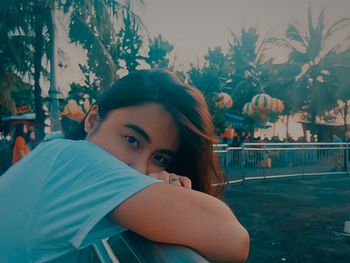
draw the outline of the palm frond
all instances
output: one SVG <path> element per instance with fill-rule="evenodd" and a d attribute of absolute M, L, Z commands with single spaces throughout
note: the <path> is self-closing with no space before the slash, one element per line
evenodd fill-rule
<path fill-rule="evenodd" d="M 93 30 L 93 29 L 87 26 L 87 30 L 90 34 L 90 36 L 94 38 L 96 42 L 103 52 L 102 52 L 105 56 L 108 62 L 112 68 L 116 67 L 116 66 L 112 57 L 110 53 L 106 48 L 104 44 L 100 38 L 99 35 L 96 35 Z M 85 20 L 81 17 L 79 17 L 83 23 Z"/>
<path fill-rule="evenodd" d="M 332 37 L 333 34 L 341 30 L 346 27 L 350 24 L 350 18 L 348 17 L 343 17 L 337 21 L 329 28 L 324 36 L 324 39 L 325 41 Z"/>
<path fill-rule="evenodd" d="M 273 38 L 274 42 L 277 46 L 284 47 L 296 52 L 303 53 L 305 53 L 305 49 L 297 46 L 287 39 L 285 38 Z"/>
<path fill-rule="evenodd" d="M 335 53 L 339 53 L 344 51 L 350 48 L 350 35 L 349 35 L 337 43 L 334 47 L 329 49 L 325 52 L 324 52 L 323 56 L 325 56 L 329 54 L 334 52 Z"/>
<path fill-rule="evenodd" d="M 269 40 L 272 30 L 269 30 L 265 35 L 259 45 L 256 50 L 257 62 L 262 62 L 264 60 L 265 56 L 266 46 L 269 42 L 270 44 L 270 40 Z"/>
<path fill-rule="evenodd" d="M 229 43 L 230 47 L 231 47 L 235 45 L 240 43 L 240 39 L 234 32 L 230 30 L 230 33 L 233 39 L 232 43 L 230 40 Z"/>
<path fill-rule="evenodd" d="M 5 71 L 0 77 L 1 88 L 0 97 L 0 104 L 1 104 L 9 111 L 13 114 L 17 113 L 16 112 L 16 107 L 15 102 L 11 95 L 11 93 L 22 88 L 25 84 L 21 78 L 13 72 L 9 71 Z"/>
<path fill-rule="evenodd" d="M 292 24 L 288 26 L 286 33 L 286 37 L 290 40 L 295 41 L 299 43 L 304 47 L 306 47 L 305 39 L 304 38 L 301 31 L 295 24 Z"/>
<path fill-rule="evenodd" d="M 309 36 L 310 34 L 310 37 L 311 39 L 314 34 L 314 28 L 312 18 L 313 20 L 312 16 L 312 12 L 310 4 L 308 7 L 308 12 L 307 10 L 308 15 L 307 20 L 309 21 L 307 21 Z"/>
<path fill-rule="evenodd" d="M 148 30 L 144 23 L 143 19 L 133 11 L 132 4 L 133 1 L 131 0 L 127 0 L 126 3 L 122 3 L 118 1 L 115 1 L 115 2 L 117 9 L 114 10 L 116 14 L 121 14 L 121 13 L 126 11 L 131 16 L 135 19 L 135 20 L 147 34 L 148 36 L 149 34 Z M 145 6 L 145 2 L 142 0 L 138 0 L 136 1 L 144 7 Z"/>
<path fill-rule="evenodd" d="M 17 113 L 16 112 L 16 107 L 14 102 L 12 98 L 10 93 L 8 92 L 0 92 L 0 104 L 4 106 L 7 110 L 13 114 Z"/>
<path fill-rule="evenodd" d="M 318 34 L 322 34 L 322 33 L 324 30 L 324 17 L 325 9 L 322 9 L 319 14 L 316 28 L 315 28 Z"/>

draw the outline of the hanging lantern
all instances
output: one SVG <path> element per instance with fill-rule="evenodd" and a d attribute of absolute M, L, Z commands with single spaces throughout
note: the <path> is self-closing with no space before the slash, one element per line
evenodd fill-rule
<path fill-rule="evenodd" d="M 272 98 L 272 101 L 271 110 L 274 112 L 282 113 L 284 110 L 284 106 L 283 102 L 279 99 L 275 98 Z"/>
<path fill-rule="evenodd" d="M 262 110 L 270 110 L 271 108 L 272 103 L 272 99 L 270 95 L 266 94 L 258 94 L 253 97 L 251 102 L 254 109 L 261 111 Z"/>
<path fill-rule="evenodd" d="M 70 99 L 67 104 L 64 108 L 64 110 L 62 114 L 63 115 L 71 119 L 78 120 L 76 121 L 81 121 L 83 120 L 85 115 L 84 114 L 81 108 L 75 100 L 71 99 Z"/>
<path fill-rule="evenodd" d="M 243 115 L 252 116 L 255 112 L 254 108 L 253 107 L 251 102 L 249 102 L 245 104 L 242 111 Z"/>
<path fill-rule="evenodd" d="M 79 107 L 76 101 L 72 99 L 70 99 L 65 107 L 65 109 L 64 109 L 66 113 L 77 114 L 75 113 L 79 112 Z"/>
<path fill-rule="evenodd" d="M 228 109 L 232 107 L 233 105 L 233 101 L 231 97 L 226 93 L 222 92 L 218 94 L 217 93 L 216 99 L 216 103 L 217 107 L 222 108 L 226 108 Z"/>

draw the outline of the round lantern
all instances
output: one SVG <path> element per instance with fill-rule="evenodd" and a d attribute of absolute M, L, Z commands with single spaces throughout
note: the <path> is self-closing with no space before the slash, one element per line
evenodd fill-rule
<path fill-rule="evenodd" d="M 249 102 L 245 104 L 242 111 L 243 114 L 248 116 L 252 116 L 255 112 L 254 108 L 252 106 L 251 102 Z"/>
<path fill-rule="evenodd" d="M 222 108 L 226 108 L 228 109 L 232 107 L 233 105 L 233 101 L 231 97 L 226 93 L 222 92 L 218 94 L 217 93 L 216 102 L 217 107 Z"/>
<path fill-rule="evenodd" d="M 274 112 L 282 113 L 284 110 L 284 106 L 283 102 L 280 99 L 274 98 L 272 100 L 271 110 Z"/>
<path fill-rule="evenodd" d="M 78 112 L 79 112 L 80 109 L 79 108 L 78 104 L 75 100 L 71 99 L 70 99 L 64 109 L 64 113 L 69 113 L 74 114 Z"/>
<path fill-rule="evenodd" d="M 64 108 L 64 110 L 62 114 L 63 115 L 71 119 L 73 119 L 79 121 L 83 120 L 84 116 L 85 116 L 81 108 L 75 100 L 71 99 L 70 99 L 67 104 Z"/>
<path fill-rule="evenodd" d="M 254 109 L 266 111 L 264 110 L 270 110 L 271 108 L 272 103 L 272 99 L 270 95 L 266 94 L 258 94 L 253 97 L 251 102 Z"/>

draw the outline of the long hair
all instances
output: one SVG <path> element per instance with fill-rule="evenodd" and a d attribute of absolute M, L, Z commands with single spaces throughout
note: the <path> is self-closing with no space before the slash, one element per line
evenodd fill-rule
<path fill-rule="evenodd" d="M 214 141 L 214 129 L 210 113 L 202 93 L 197 89 L 183 83 L 174 75 L 167 71 L 158 69 L 156 70 L 140 70 L 132 72 L 128 75 L 118 81 L 102 93 L 95 103 L 99 109 L 98 113 L 101 121 L 105 120 L 109 112 L 116 109 L 144 104 L 154 102 L 162 105 L 173 117 L 179 129 L 181 144 L 178 153 L 166 171 L 188 177 L 192 182 L 192 188 L 218 197 L 222 197 L 221 193 L 224 183 L 224 179 L 222 171 L 217 160 L 214 155 L 212 145 Z M 76 132 L 66 137 L 74 140 L 85 139 L 86 135 L 84 129 L 84 120 L 80 124 Z"/>
<path fill-rule="evenodd" d="M 19 138 L 20 136 L 24 138 L 25 142 L 28 143 L 29 141 L 29 134 L 24 132 L 24 130 L 25 124 L 21 123 L 19 123 L 15 125 L 15 129 L 13 139 L 14 139 L 14 143 L 18 136 Z"/>

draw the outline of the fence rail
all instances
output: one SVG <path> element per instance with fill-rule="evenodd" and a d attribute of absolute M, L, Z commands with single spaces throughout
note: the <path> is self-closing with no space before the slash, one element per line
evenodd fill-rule
<path fill-rule="evenodd" d="M 190 248 L 182 246 L 158 243 L 149 240 L 129 230 L 119 234 L 120 238 L 129 250 L 129 256 L 133 257 L 133 262 L 146 262 L 159 263 L 166 262 L 179 263 L 183 262 L 194 263 L 200 262 L 205 263 L 210 262 L 195 251 Z M 103 240 L 92 245 L 94 252 L 90 261 L 92 263 L 98 262 L 103 263 L 118 263 L 120 262 L 114 253 L 113 249 L 110 245 L 107 240 Z M 118 248 L 115 248 L 118 252 Z"/>
<path fill-rule="evenodd" d="M 332 174 L 349 174 L 350 168 L 350 143 L 248 143 L 240 147 L 230 147 L 224 144 L 214 145 L 214 151 L 217 155 L 228 176 L 229 183 L 238 183 L 247 180 L 301 176 L 321 175 Z"/>

